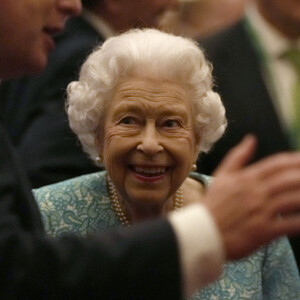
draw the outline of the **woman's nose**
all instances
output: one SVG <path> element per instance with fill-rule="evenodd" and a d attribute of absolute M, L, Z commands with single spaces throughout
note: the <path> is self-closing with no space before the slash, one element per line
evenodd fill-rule
<path fill-rule="evenodd" d="M 147 155 L 150 156 L 156 155 L 164 150 L 160 140 L 159 133 L 157 133 L 155 128 L 153 127 L 155 126 L 149 126 L 145 128 L 146 129 L 142 132 L 141 137 L 139 143 L 137 147 L 137 150 L 142 152 Z"/>
<path fill-rule="evenodd" d="M 72 16 L 76 16 L 80 14 L 82 10 L 82 7 L 81 0 L 57 0 L 58 10 L 68 17 Z"/>

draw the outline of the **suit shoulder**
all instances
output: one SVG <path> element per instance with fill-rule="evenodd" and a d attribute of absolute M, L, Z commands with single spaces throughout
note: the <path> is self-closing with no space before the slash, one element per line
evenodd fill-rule
<path fill-rule="evenodd" d="M 60 64 L 60 60 L 65 66 L 66 61 L 73 61 L 78 58 L 85 58 L 98 44 L 103 43 L 104 39 L 92 26 L 82 19 L 83 18 L 78 17 L 70 20 L 67 24 L 66 29 L 64 33 L 56 37 L 55 41 L 56 43 L 56 48 L 54 52 L 50 55 L 49 60 L 49 65 L 53 60 L 53 64 L 58 65 Z"/>
<path fill-rule="evenodd" d="M 239 42 L 245 38 L 245 34 L 242 21 L 230 27 L 215 34 L 209 36 L 198 41 L 199 45 L 201 46 L 208 57 L 212 57 L 220 55 L 225 52 L 230 50 L 232 47 L 233 43 Z"/>

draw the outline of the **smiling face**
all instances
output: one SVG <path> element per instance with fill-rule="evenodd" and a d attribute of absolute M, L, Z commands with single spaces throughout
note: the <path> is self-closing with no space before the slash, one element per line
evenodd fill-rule
<path fill-rule="evenodd" d="M 119 84 L 106 112 L 106 116 L 102 135 L 99 139 L 100 153 L 103 157 L 104 164 L 123 202 L 132 207 L 162 207 L 172 200 L 172 196 L 187 177 L 193 163 L 196 159 L 197 155 L 192 108 L 188 94 L 185 89 L 175 83 L 138 79 L 132 78 L 124 81 Z"/>
<path fill-rule="evenodd" d="M 67 17 L 72 15 L 76 15 L 80 13 L 81 7 L 80 0 L 24 0 L 20 1 L 4 0 L 0 0 L 0 78 L 9 78 L 23 75 L 27 73 L 35 73 L 41 71 L 46 66 L 48 53 L 54 48 L 54 43 L 51 35 L 59 32 L 63 30 Z"/>

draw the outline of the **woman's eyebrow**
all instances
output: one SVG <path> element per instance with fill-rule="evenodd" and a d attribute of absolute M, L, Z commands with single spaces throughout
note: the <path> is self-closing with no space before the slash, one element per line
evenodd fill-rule
<path fill-rule="evenodd" d="M 151 114 L 153 109 L 153 113 L 157 113 L 157 108 L 152 108 L 147 105 L 142 105 L 134 103 L 127 103 L 123 102 L 118 104 L 117 104 L 113 113 L 113 118 L 116 118 L 125 113 L 133 113 L 139 115 L 146 114 L 144 113 L 149 113 Z M 163 104 L 158 108 L 159 114 L 159 116 L 164 117 L 173 116 L 177 116 L 183 119 L 184 122 L 187 122 L 189 114 L 189 113 L 183 105 L 173 105 L 171 109 L 170 107 Z"/>
<path fill-rule="evenodd" d="M 123 103 L 118 103 L 115 107 L 115 109 L 113 113 L 113 116 L 115 116 L 125 112 L 141 113 L 141 112 L 146 109 L 134 103 L 122 102 Z"/>

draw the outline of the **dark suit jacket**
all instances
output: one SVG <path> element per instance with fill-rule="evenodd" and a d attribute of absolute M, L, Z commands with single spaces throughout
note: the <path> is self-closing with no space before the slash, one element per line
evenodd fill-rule
<path fill-rule="evenodd" d="M 83 151 L 79 142 L 69 127 L 65 110 L 65 90 L 69 82 L 77 79 L 79 70 L 82 63 L 93 48 L 104 40 L 91 26 L 80 17 L 69 20 L 65 32 L 56 38 L 57 45 L 55 50 L 50 56 L 47 69 L 40 75 L 6 82 L 0 87 L 0 97 L 5 100 L 4 110 L 6 118 L 5 122 L 7 130 L 17 148 L 25 166 L 33 187 L 37 187 L 56 182 L 83 174 L 97 171 L 98 169 Z"/>
<path fill-rule="evenodd" d="M 252 133 L 256 135 L 259 142 L 257 151 L 254 161 L 274 153 L 285 150 L 290 149 L 288 138 L 280 124 L 262 76 L 262 69 L 260 57 L 251 42 L 244 24 L 245 23 L 241 22 L 222 32 L 199 43 L 203 47 L 207 57 L 212 63 L 216 89 L 220 94 L 225 107 L 228 121 L 228 127 L 223 138 L 215 145 L 210 153 L 199 158 L 198 164 L 198 168 L 201 172 L 210 174 L 225 155 L 227 151 L 239 142 L 245 134 Z"/>
<path fill-rule="evenodd" d="M 274 153 L 291 149 L 288 137 L 281 126 L 270 96 L 267 89 L 262 76 L 262 64 L 260 56 L 257 52 L 248 35 L 244 22 L 243 21 L 226 30 L 199 43 L 206 51 L 206 55 L 213 65 L 213 75 L 215 79 L 216 89 L 220 94 L 225 107 L 228 121 L 228 127 L 224 136 L 213 148 L 209 154 L 201 155 L 197 162 L 198 172 L 210 174 L 218 165 L 229 149 L 236 145 L 246 133 L 254 133 L 258 139 L 258 147 L 254 161 L 262 158 Z M 300 266 L 300 238 L 296 237 L 291 239 L 292 246 L 294 250 L 298 266 Z"/>
<path fill-rule="evenodd" d="M 0 261 L 0 299 L 7 299 L 152 299 L 181 299 L 181 289 L 179 261 L 176 239 L 169 223 L 163 219 L 145 223 L 127 230 L 121 230 L 95 234 L 84 240 L 74 236 L 66 236 L 58 240 L 51 239 L 44 236 L 40 218 L 26 178 L 23 173 L 21 165 L 0 122 Z"/>

